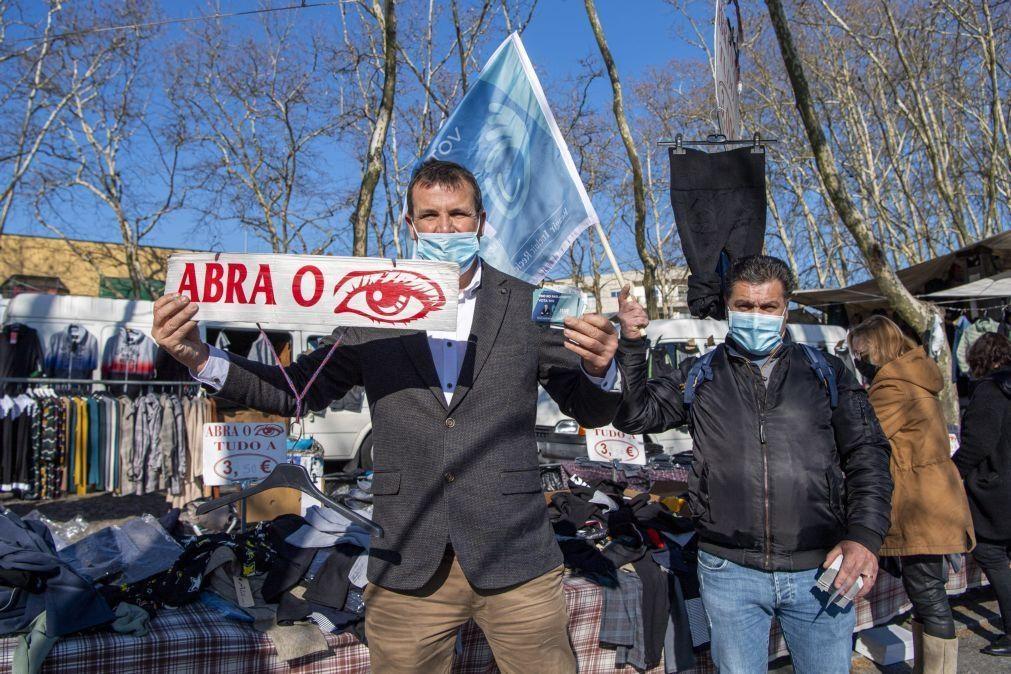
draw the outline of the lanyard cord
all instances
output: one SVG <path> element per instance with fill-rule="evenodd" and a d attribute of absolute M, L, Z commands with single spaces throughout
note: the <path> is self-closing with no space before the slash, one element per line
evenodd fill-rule
<path fill-rule="evenodd" d="M 268 345 L 276 363 L 295 397 L 296 404 L 295 413 L 295 420 L 301 424 L 302 410 L 302 402 L 311 387 L 323 369 L 329 361 L 342 341 L 343 337 L 343 333 L 336 340 L 301 392 L 299 393 L 292 380 L 281 362 L 277 352 L 269 338 L 263 330 L 259 323 L 256 323 L 261 335 Z"/>

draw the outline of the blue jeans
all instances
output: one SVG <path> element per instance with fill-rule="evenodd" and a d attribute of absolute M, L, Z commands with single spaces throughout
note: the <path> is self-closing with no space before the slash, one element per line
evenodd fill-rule
<path fill-rule="evenodd" d="M 819 569 L 796 572 L 768 572 L 744 567 L 701 550 L 698 555 L 698 573 L 701 596 L 710 621 L 712 656 L 720 674 L 748 674 L 768 671 L 768 652 L 771 620 L 774 615 L 783 630 L 795 673 L 844 674 L 849 672 L 856 615 L 852 604 L 844 610 L 834 605 L 824 605 L 829 596 L 815 587 Z"/>

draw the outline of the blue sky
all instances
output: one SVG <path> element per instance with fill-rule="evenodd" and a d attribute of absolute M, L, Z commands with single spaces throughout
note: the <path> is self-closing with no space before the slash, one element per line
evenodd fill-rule
<path fill-rule="evenodd" d="M 674 58 L 703 60 L 704 54 L 675 37 L 677 17 L 671 6 L 660 0 L 597 0 L 597 9 L 620 73 L 625 81 L 638 77 L 650 66 L 661 65 Z M 599 62 L 599 53 L 586 16 L 583 0 L 540 0 L 531 23 L 523 36 L 524 44 L 545 88 L 548 98 L 552 102 L 552 83 L 560 83 L 580 72 L 579 60 L 589 57 Z M 183 212 L 173 215 L 170 221 L 146 241 L 151 244 L 204 248 L 212 241 L 200 241 L 200 234 L 193 231 L 194 215 Z M 214 248 L 229 251 L 268 252 L 265 244 L 234 230 L 217 235 Z M 202 1 L 162 0 L 161 7 L 165 19 L 196 16 L 209 12 L 208 4 Z M 345 157 L 333 157 L 333 180 L 341 186 L 357 184 L 360 168 Z M 100 225 L 87 228 L 89 239 L 118 240 L 118 232 L 103 210 L 93 213 Z M 323 15 L 338 11 L 330 6 L 293 11 L 294 21 L 311 25 Z M 609 110 L 612 92 L 605 77 L 596 82 L 591 94 L 594 103 Z M 29 219 L 25 211 L 9 223 L 8 231 L 43 233 L 40 227 Z M 220 0 L 221 12 L 241 11 L 258 7 L 256 0 Z M 226 19 L 240 31 L 247 25 L 254 31 L 258 18 L 249 16 Z M 497 39 L 488 39 L 477 61 L 483 63 L 499 43 Z M 182 30 L 177 26 L 169 26 L 163 38 L 170 41 Z M 340 214 L 334 218 L 334 226 L 347 227 L 346 215 Z M 615 241 L 616 248 L 631 251 L 631 241 Z M 90 220 L 91 213 L 74 214 Z M 416 3 L 423 0 L 403 0 L 404 4 Z M 287 4 L 282 0 L 275 5 Z"/>

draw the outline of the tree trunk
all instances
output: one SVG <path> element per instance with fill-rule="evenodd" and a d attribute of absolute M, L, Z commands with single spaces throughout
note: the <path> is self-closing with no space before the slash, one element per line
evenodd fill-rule
<path fill-rule="evenodd" d="M 802 61 L 796 50 L 781 0 L 765 0 L 795 98 L 796 106 L 804 126 L 824 187 L 839 217 L 856 242 L 869 271 L 892 310 L 918 333 L 922 334 L 932 326 L 935 308 L 916 299 L 902 283 L 893 269 L 889 265 L 883 249 L 846 190 L 838 171 L 832 150 L 827 141 L 817 116 Z M 942 349 L 937 361 L 946 382 L 941 397 L 948 424 L 958 424 L 958 405 L 957 394 L 951 380 L 951 352 L 946 340 L 942 340 Z"/>
<path fill-rule="evenodd" d="M 622 141 L 631 164 L 635 215 L 634 228 L 636 248 L 643 267 L 643 285 L 645 294 L 647 315 L 652 319 L 659 318 L 656 289 L 656 261 L 649 252 L 646 231 L 646 200 L 643 173 L 641 164 L 624 110 L 622 88 L 615 62 L 607 44 L 595 7 L 594 0 L 584 0 L 587 15 L 593 31 L 612 86 L 613 96 L 613 111 Z"/>
<path fill-rule="evenodd" d="M 384 77 L 381 102 L 368 148 L 362 180 L 352 221 L 353 231 L 353 256 L 367 256 L 368 224 L 371 216 L 374 193 L 383 167 L 382 155 L 388 130 L 393 113 L 394 107 L 397 63 L 395 0 L 385 0 L 383 17 L 384 29 Z"/>

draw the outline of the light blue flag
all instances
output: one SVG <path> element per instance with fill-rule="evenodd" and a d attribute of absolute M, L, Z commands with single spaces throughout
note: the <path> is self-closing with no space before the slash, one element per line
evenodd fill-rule
<path fill-rule="evenodd" d="M 499 270 L 537 285 L 544 278 L 580 233 L 598 220 L 518 33 L 511 34 L 493 54 L 479 76 L 432 142 L 425 156 L 459 163 L 473 172 L 481 188 L 488 221 L 481 244 L 481 257 Z"/>

